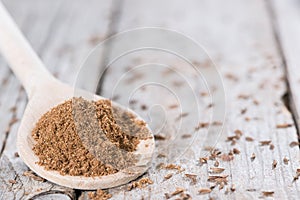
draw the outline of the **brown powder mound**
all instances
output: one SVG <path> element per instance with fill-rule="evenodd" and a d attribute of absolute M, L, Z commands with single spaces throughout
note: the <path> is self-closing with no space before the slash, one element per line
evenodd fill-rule
<path fill-rule="evenodd" d="M 131 125 L 133 124 L 130 119 L 135 118 L 131 115 L 128 114 L 130 113 L 124 113 L 126 112 L 120 113 L 121 112 L 117 109 L 112 109 L 111 101 L 105 100 L 107 101 L 99 101 L 95 103 L 96 107 L 96 114 L 98 119 L 101 119 L 100 122 L 101 129 L 103 130 L 105 134 L 112 142 L 116 142 L 117 145 L 122 149 L 124 149 L 128 151 L 133 151 L 136 147 L 139 142 L 139 141 L 135 136 L 126 134 L 125 135 L 124 130 L 131 130 L 130 124 Z"/>
<path fill-rule="evenodd" d="M 84 100 L 83 98 L 73 98 L 53 108 L 42 116 L 36 125 L 32 132 L 32 136 L 36 142 L 34 145 L 33 150 L 39 159 L 38 164 L 45 167 L 46 170 L 54 170 L 59 171 L 61 175 L 84 176 L 102 176 L 118 172 L 120 170 L 131 166 L 135 164 L 137 158 L 132 153 L 136 148 L 140 140 L 149 138 L 150 134 L 144 122 L 136 119 L 132 114 L 121 109 L 113 107 L 109 100 L 101 100 L 96 102 Z"/>

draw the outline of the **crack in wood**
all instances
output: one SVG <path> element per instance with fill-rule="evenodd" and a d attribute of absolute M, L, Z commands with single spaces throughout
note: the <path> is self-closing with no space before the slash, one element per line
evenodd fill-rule
<path fill-rule="evenodd" d="M 11 129 L 12 127 L 15 123 L 10 123 L 17 117 L 16 112 L 15 110 L 14 113 L 12 115 L 6 130 L 5 132 L 5 136 L 4 138 L 2 147 L 0 151 L 0 157 L 1 157 L 5 149 L 7 142 L 8 137 Z M 13 107 L 17 107 L 18 103 L 21 99 L 20 97 L 22 93 L 23 92 L 20 92 Z"/>
<path fill-rule="evenodd" d="M 38 199 L 38 198 L 46 195 L 55 194 L 61 194 L 65 195 L 71 199 L 71 200 L 75 200 L 76 199 L 76 195 L 75 197 L 74 195 L 69 193 L 70 192 L 66 192 L 57 190 L 48 190 L 50 191 L 43 192 L 36 195 L 30 198 L 30 200 Z"/>
<path fill-rule="evenodd" d="M 122 13 L 123 1 L 121 0 L 114 0 L 112 4 L 111 14 L 109 18 L 110 20 L 107 33 L 105 39 L 109 38 L 110 37 L 115 34 L 116 34 Z M 102 69 L 99 75 L 99 79 L 96 90 L 95 94 L 101 95 L 102 91 L 102 88 L 105 77 L 106 77 L 109 61 L 108 59 L 111 51 L 111 47 L 108 45 L 107 44 L 104 48 L 105 50 L 102 54 L 102 63 L 101 61 L 100 66 Z"/>
<path fill-rule="evenodd" d="M 9 130 L 6 130 L 4 134 L 5 134 L 5 137 L 4 138 L 2 147 L 0 151 L 0 156 L 3 154 L 6 144 L 9 133 Z"/>
<path fill-rule="evenodd" d="M 295 124 L 296 130 L 298 137 L 298 141 L 300 141 L 300 134 L 299 129 L 300 124 L 298 122 L 299 117 L 294 100 L 291 88 L 288 77 L 288 71 L 285 53 L 284 54 L 283 46 L 280 39 L 279 34 L 279 30 L 277 21 L 277 17 L 273 6 L 271 0 L 265 0 L 266 4 L 266 6 L 270 21 L 272 25 L 272 29 L 275 41 L 276 47 L 277 45 L 278 52 L 281 58 L 284 71 L 284 78 L 286 86 L 286 90 L 287 90 L 285 94 L 283 94 L 281 99 L 284 104 L 289 112 L 291 113 L 294 124 Z"/>

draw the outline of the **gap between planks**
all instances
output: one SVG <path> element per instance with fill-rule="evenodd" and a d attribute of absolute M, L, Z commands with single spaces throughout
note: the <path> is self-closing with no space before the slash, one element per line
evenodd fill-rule
<path fill-rule="evenodd" d="M 287 108 L 291 114 L 296 128 L 298 137 L 298 141 L 300 141 L 300 137 L 299 126 L 300 126 L 299 121 L 299 114 L 293 96 L 293 92 L 291 88 L 291 82 L 290 82 L 288 69 L 287 62 L 282 43 L 282 41 L 280 38 L 280 29 L 278 25 L 278 13 L 276 13 L 274 6 L 274 1 L 270 0 L 265 0 L 266 2 L 267 12 L 268 10 L 270 20 L 272 25 L 275 42 L 277 46 L 278 51 L 282 61 L 282 65 L 284 69 L 285 74 L 286 92 L 287 93 L 282 96 L 282 100 Z M 300 13 L 300 8 L 299 11 Z"/>

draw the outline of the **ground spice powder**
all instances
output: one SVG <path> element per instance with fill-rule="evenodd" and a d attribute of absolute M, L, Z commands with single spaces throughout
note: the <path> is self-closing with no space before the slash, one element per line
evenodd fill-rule
<path fill-rule="evenodd" d="M 132 153 L 137 147 L 140 141 L 152 137 L 146 126 L 145 122 L 139 120 L 131 113 L 112 105 L 110 100 L 89 101 L 82 98 L 73 98 L 51 109 L 40 118 L 32 132 L 32 136 L 35 141 L 33 149 L 34 153 L 38 156 L 39 160 L 37 163 L 42 166 L 47 170 L 57 170 L 61 175 L 84 176 L 103 176 L 115 173 L 134 164 L 138 158 Z"/>

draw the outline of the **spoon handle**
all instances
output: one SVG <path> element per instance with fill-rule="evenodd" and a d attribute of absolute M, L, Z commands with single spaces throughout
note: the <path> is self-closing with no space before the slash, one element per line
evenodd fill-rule
<path fill-rule="evenodd" d="M 32 93 L 38 86 L 47 81 L 54 80 L 54 77 L 47 71 L 42 62 L 21 32 L 4 6 L 0 0 L 0 50 L 8 62 L 9 66 L 16 75 L 21 82 L 24 87 L 26 91 L 28 96 L 31 97 Z"/>

